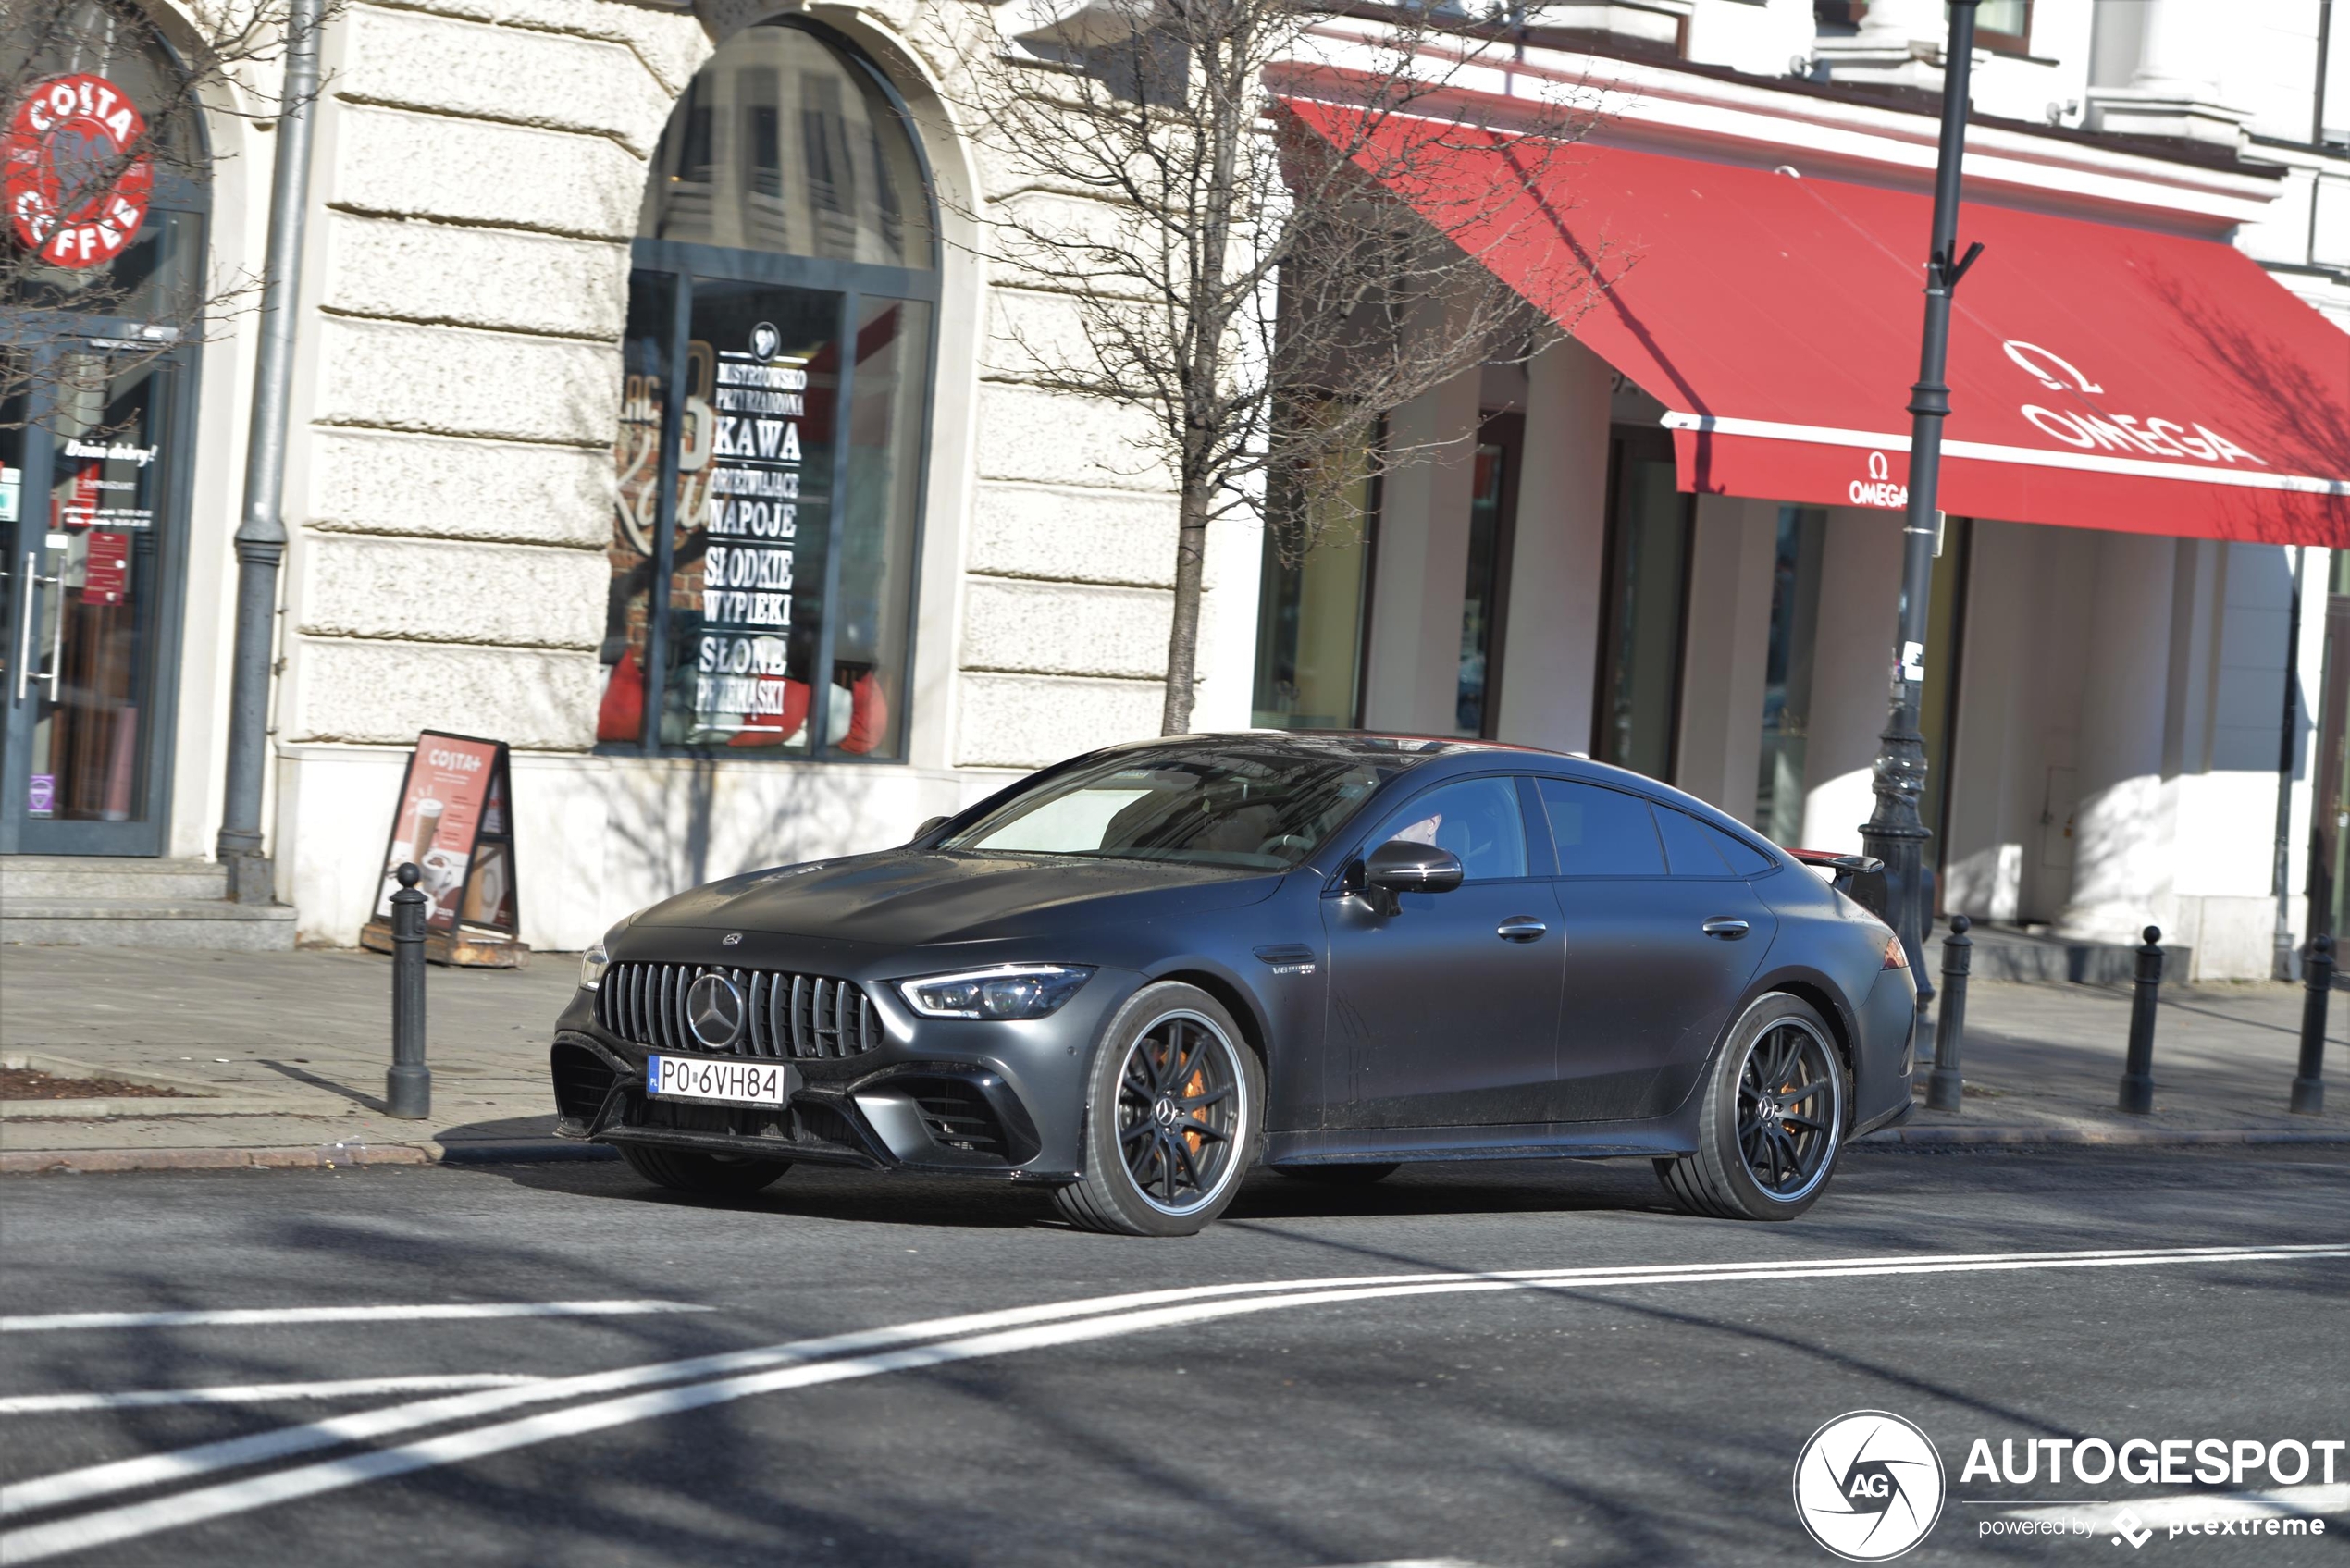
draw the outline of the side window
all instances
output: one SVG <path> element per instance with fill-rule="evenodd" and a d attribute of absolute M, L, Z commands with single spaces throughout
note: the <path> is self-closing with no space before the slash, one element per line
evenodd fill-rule
<path fill-rule="evenodd" d="M 1561 874 L 1568 876 L 1646 876 L 1664 874 L 1665 865 L 1662 846 L 1646 801 L 1635 796 L 1592 784 L 1546 778 L 1537 781 L 1558 853 Z"/>
<path fill-rule="evenodd" d="M 1693 817 L 1674 808 L 1652 804 L 1652 811 L 1665 846 L 1671 875 L 1720 878 L 1729 875 L 1729 868 L 1707 827 Z"/>
<path fill-rule="evenodd" d="M 1701 821 L 1700 825 L 1711 838 L 1735 874 L 1743 877 L 1759 875 L 1773 869 L 1776 862 L 1746 839 Z"/>
<path fill-rule="evenodd" d="M 1508 777 L 1484 777 L 1442 785 L 1413 800 L 1387 821 L 1366 844 L 1366 853 L 1397 839 L 1430 845 L 1452 852 L 1462 863 L 1466 882 L 1525 878 L 1528 873 L 1526 834 L 1515 782 Z"/>

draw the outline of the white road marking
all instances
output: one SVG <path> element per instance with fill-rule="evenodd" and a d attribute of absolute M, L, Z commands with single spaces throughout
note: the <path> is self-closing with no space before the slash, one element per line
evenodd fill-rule
<path fill-rule="evenodd" d="M 521 1373 L 408 1376 L 338 1380 L 165 1389 L 31 1395 L 0 1398 L 0 1415 L 62 1413 L 198 1404 L 254 1404 L 283 1401 L 318 1400 L 512 1387 L 540 1382 L 543 1378 Z"/>
<path fill-rule="evenodd" d="M 1186 1302 L 1367 1286 L 1446 1284 L 1466 1278 L 1538 1281 L 1561 1289 L 1607 1284 L 1749 1278 L 1832 1277 L 1842 1272 L 1931 1271 L 1958 1267 L 2091 1266 L 2107 1262 L 2197 1261 L 2265 1253 L 2333 1255 L 2321 1244 L 2262 1249 L 2243 1247 L 2106 1250 L 2041 1253 L 1940 1254 L 1887 1259 L 1847 1258 L 1788 1266 L 1750 1262 L 1515 1271 L 1477 1276 L 1420 1274 L 1310 1278 L 1188 1287 L 1046 1303 L 934 1319 L 663 1363 L 645 1364 L 523 1386 L 409 1402 L 153 1455 L 115 1461 L 0 1488 L 0 1518 L 64 1505 L 105 1495 L 539 1403 L 750 1371 L 1023 1325 Z"/>
<path fill-rule="evenodd" d="M 2323 1516 L 2350 1513 L 2350 1483 L 2331 1484 L 2315 1483 L 2253 1492 L 2223 1492 L 2175 1494 L 2148 1500 L 2004 1508 L 2001 1512 L 2013 1515 L 2086 1525 L 2092 1533 L 2115 1529 L 2119 1515 L 2125 1512 L 2134 1512 L 2146 1527 L 2162 1528 L 2172 1523 Z"/>
<path fill-rule="evenodd" d="M 377 1480 L 776 1391 L 1306 1305 L 1431 1295 L 1519 1290 L 1570 1290 L 1609 1286 L 1788 1280 L 2205 1263 L 2298 1261 L 2350 1257 L 2350 1244 L 2313 1244 L 2289 1247 L 2205 1248 L 1841 1260 L 1804 1265 L 1738 1264 L 1387 1277 L 1385 1281 L 1303 1280 L 1156 1292 L 981 1315 L 959 1320 L 964 1326 L 1055 1314 L 1061 1319 L 808 1364 L 813 1347 L 936 1334 L 954 1318 L 703 1359 L 709 1362 L 763 1356 L 799 1364 L 577 1405 L 64 1519 L 0 1535 L 0 1562 L 26 1562 Z M 4 1511 L 11 1512 L 253 1460 L 224 1457 L 234 1442 L 57 1475 L 7 1489 Z M 563 1397 L 549 1390 L 579 1378 L 428 1402 L 445 1407 L 464 1401 Z M 409 1405 L 243 1440 L 264 1442 L 425 1409 Z M 1154 1298 L 1187 1302 L 1071 1319 L 1071 1315 Z M 321 1436 L 282 1452 L 352 1439 Z M 662 1368 L 631 1368 L 590 1377 L 622 1377 Z M 160 1461 L 167 1470 L 123 1476 Z M 412 1426 L 452 1417 L 439 1415 L 403 1423 Z"/>
<path fill-rule="evenodd" d="M 530 1303 L 440 1303 L 134 1312 L 93 1312 L 36 1315 L 0 1316 L 0 1332 L 34 1332 L 57 1330 L 498 1318 L 560 1317 L 708 1312 L 711 1307 L 657 1299 Z"/>

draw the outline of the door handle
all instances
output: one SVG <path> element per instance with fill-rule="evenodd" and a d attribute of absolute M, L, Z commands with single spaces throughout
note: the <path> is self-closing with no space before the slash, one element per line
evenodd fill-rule
<path fill-rule="evenodd" d="M 1701 929 L 1704 934 L 1732 940 L 1742 938 L 1750 930 L 1750 923 L 1743 919 L 1728 918 L 1715 918 L 1705 920 Z"/>
<path fill-rule="evenodd" d="M 1505 940 L 1522 943 L 1531 942 L 1544 935 L 1548 928 L 1543 921 L 1529 916 L 1515 916 L 1504 920 L 1496 928 L 1496 934 Z"/>
<path fill-rule="evenodd" d="M 20 703 L 24 700 L 30 681 L 31 648 L 32 629 L 32 599 L 38 581 L 36 554 L 28 550 L 25 559 L 25 570 L 18 591 L 18 610 L 19 621 L 16 655 L 15 701 Z"/>

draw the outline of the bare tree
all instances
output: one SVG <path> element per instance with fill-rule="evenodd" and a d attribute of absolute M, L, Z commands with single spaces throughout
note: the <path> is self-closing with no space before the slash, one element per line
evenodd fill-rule
<path fill-rule="evenodd" d="M 204 0 L 181 11 L 168 38 L 137 0 L 0 0 L 0 134 L 8 134 L 4 166 L 10 198 L 0 225 L 0 427 L 26 423 L 31 391 L 48 390 L 54 404 L 87 404 L 107 381 L 258 302 L 258 277 L 217 277 L 201 254 L 170 255 L 145 204 L 155 194 L 208 186 L 214 167 L 201 128 L 205 113 L 274 119 L 282 108 L 277 80 L 289 22 L 287 0 Z M 134 338 L 108 340 L 105 354 L 42 352 L 93 318 L 133 318 L 140 324 Z"/>
<path fill-rule="evenodd" d="M 1512 98 L 1509 123 L 1487 126 L 1462 110 L 1464 81 L 1511 58 L 1511 30 L 1428 9 L 1314 8 L 1296 0 L 1091 0 L 1075 10 L 1017 20 L 970 56 L 967 111 L 997 187 L 974 216 L 1000 282 L 1061 304 L 1075 331 L 1008 318 L 1020 375 L 1040 384 L 1145 414 L 1151 448 L 1137 459 L 1171 475 L 1178 496 L 1178 540 L 1162 733 L 1187 731 L 1194 707 L 1205 547 L 1211 524 L 1242 510 L 1263 516 L 1283 560 L 1294 563 L 1330 529 L 1359 526 L 1363 480 L 1433 453 L 1383 436 L 1385 414 L 1475 365 L 1528 356 L 1560 330 L 1484 265 L 1498 247 L 1540 252 L 1552 313 L 1571 318 L 1601 286 L 1601 257 L 1574 251 L 1539 200 L 1560 156 L 1591 124 L 1582 83 L 1552 82 Z M 1512 178 L 1462 179 L 1462 157 L 1504 138 Z"/>

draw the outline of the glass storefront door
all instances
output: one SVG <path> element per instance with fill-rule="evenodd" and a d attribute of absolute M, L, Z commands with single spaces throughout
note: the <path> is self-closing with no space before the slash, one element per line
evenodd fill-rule
<path fill-rule="evenodd" d="M 1672 438 L 1663 430 L 1617 427 L 1612 436 L 1609 511 L 1592 756 L 1669 783 L 1676 764 L 1694 498 L 1678 490 Z"/>
<path fill-rule="evenodd" d="M 182 510 L 176 492 L 186 367 L 180 353 L 118 355 L 88 340 L 45 351 L 30 390 L 0 417 L 0 538 L 6 564 L 5 723 L 0 725 L 0 852 L 139 855 L 161 854 L 168 788 L 167 720 L 172 694 L 167 648 L 175 645 Z"/>

